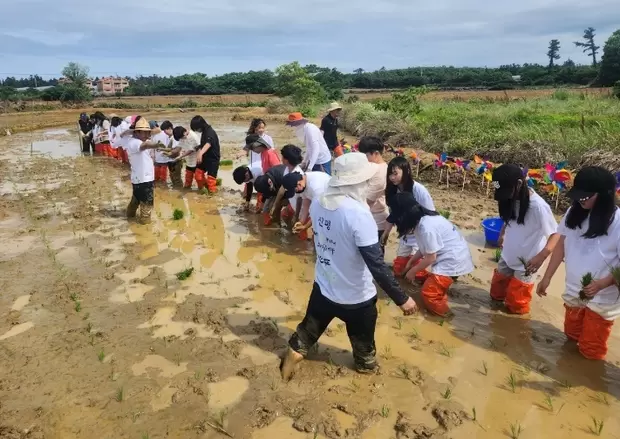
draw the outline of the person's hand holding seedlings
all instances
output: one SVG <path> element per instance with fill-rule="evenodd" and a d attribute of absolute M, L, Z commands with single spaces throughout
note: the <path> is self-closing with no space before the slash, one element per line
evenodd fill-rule
<path fill-rule="evenodd" d="M 412 268 L 407 271 L 405 275 L 406 279 L 410 281 L 410 282 L 414 282 L 415 280 L 416 273 L 426 270 L 429 267 L 437 260 L 437 254 L 433 253 L 424 255 L 423 256 L 419 250 L 412 258 L 412 260 L 416 260 L 415 258 L 422 257 L 416 265 Z"/>
<path fill-rule="evenodd" d="M 583 291 L 586 297 L 590 299 L 592 298 L 602 290 L 614 284 L 613 276 L 610 275 L 602 279 L 596 279 L 592 280 L 589 284 L 583 287 Z"/>

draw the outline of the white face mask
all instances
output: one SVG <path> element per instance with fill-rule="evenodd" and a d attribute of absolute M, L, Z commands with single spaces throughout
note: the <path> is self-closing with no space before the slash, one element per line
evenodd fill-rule
<path fill-rule="evenodd" d="M 304 126 L 302 125 L 295 127 L 295 132 L 296 136 L 300 141 L 304 141 Z"/>

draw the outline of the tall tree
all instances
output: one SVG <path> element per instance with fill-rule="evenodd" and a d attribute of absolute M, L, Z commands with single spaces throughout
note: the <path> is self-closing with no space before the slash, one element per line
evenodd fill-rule
<path fill-rule="evenodd" d="M 68 79 L 72 82 L 78 84 L 82 84 L 88 80 L 89 68 L 78 63 L 70 62 L 63 68 L 62 73 L 64 77 Z"/>
<path fill-rule="evenodd" d="M 592 62 L 593 66 L 597 67 L 597 56 L 600 46 L 595 45 L 594 38 L 596 36 L 594 28 L 590 27 L 586 29 L 585 28 L 583 38 L 585 42 L 578 41 L 573 43 L 578 47 L 583 48 L 583 52 L 588 54 L 588 56 L 592 57 Z"/>
<path fill-rule="evenodd" d="M 364 73 L 364 69 L 360 68 L 358 68 L 354 70 L 354 74 L 355 73 L 359 75 L 363 73 Z"/>
<path fill-rule="evenodd" d="M 620 81 L 620 29 L 612 34 L 605 44 L 599 70 L 599 75 L 596 82 L 601 86 L 613 86 L 618 81 Z"/>
<path fill-rule="evenodd" d="M 549 68 L 553 68 L 555 64 L 555 61 L 560 59 L 560 55 L 559 52 L 560 48 L 560 44 L 559 40 L 555 39 L 552 39 L 549 44 L 548 53 L 547 51 L 547 56 L 549 59 Z"/>

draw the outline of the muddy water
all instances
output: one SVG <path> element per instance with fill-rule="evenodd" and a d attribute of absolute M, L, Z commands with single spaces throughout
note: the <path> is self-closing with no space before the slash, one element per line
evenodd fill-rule
<path fill-rule="evenodd" d="M 352 359 L 344 325 L 334 320 L 315 351 L 302 365 L 296 379 L 287 385 L 277 379 L 278 356 L 303 315 L 313 280 L 313 248 L 282 229 L 262 227 L 259 216 L 238 213 L 240 196 L 227 168 L 222 170 L 224 193 L 212 198 L 157 187 L 153 225 L 127 224 L 120 216 L 127 198 L 126 170 L 110 165 L 109 183 L 120 191 L 105 207 L 110 213 L 94 231 L 77 230 L 74 236 L 51 237 L 59 261 L 69 267 L 79 268 L 82 252 L 70 242 L 81 240 L 101 254 L 101 264 L 122 267 L 131 258 L 132 266 L 114 270 L 115 287 L 107 289 L 106 306 L 122 311 L 149 302 L 150 314 L 140 314 L 137 321 L 118 322 L 127 337 L 145 337 L 149 343 L 137 346 L 126 369 L 112 369 L 112 378 L 150 380 L 142 409 L 163 416 L 189 416 L 173 410 L 183 401 L 180 380 L 188 382 L 205 373 L 205 363 L 214 367 L 218 360 L 207 355 L 183 358 L 184 352 L 168 357 L 153 352 L 153 347 L 176 339 L 182 346 L 218 340 L 228 346 L 238 346 L 234 356 L 248 368 L 261 368 L 263 377 L 244 374 L 211 379 L 203 391 L 209 396 L 205 411 L 229 417 L 244 411 L 248 401 L 266 392 L 276 392 L 276 399 L 312 396 L 321 409 L 320 413 L 341 435 L 325 427 L 318 434 L 303 425 L 304 415 L 276 411 L 271 423 L 242 436 L 257 438 L 315 438 L 343 436 L 386 439 L 395 437 L 395 424 L 403 437 L 416 437 L 398 412 L 407 413 L 414 425 L 425 425 L 441 438 L 441 422 L 449 426 L 449 437 L 508 438 L 512 429 L 522 428 L 521 438 L 557 437 L 591 437 L 592 416 L 605 422 L 603 436 L 612 437 L 619 427 L 617 417 L 620 376 L 618 338 L 614 333 L 607 362 L 597 363 L 583 360 L 562 334 L 562 272 L 557 275 L 547 299 L 535 297 L 531 316 L 509 316 L 490 307 L 487 291 L 494 266 L 492 249 L 485 249 L 479 223 L 493 203 L 482 202 L 482 210 L 462 204 L 462 196 L 428 185 L 439 208 L 462 206 L 456 221 L 466 233 L 477 270 L 453 286 L 450 300 L 455 316 L 447 321 L 422 314 L 404 319 L 395 304 L 381 298 L 376 338 L 382 371 L 377 377 L 358 376 L 350 370 Z M 5 303 L 10 313 L 24 317 L 7 331 L 0 331 L 0 341 L 27 345 L 37 329 L 37 297 L 21 293 Z M 224 158 L 235 156 L 246 125 L 227 125 L 217 129 L 227 146 Z M 56 157 L 79 155 L 77 140 L 70 146 L 49 150 L 43 146 L 36 151 Z M 199 300 L 217 300 L 227 304 L 223 316 L 198 307 Z M 38 133 L 44 143 L 49 136 L 70 143 L 69 132 Z M 111 349 L 99 361 L 109 367 L 122 359 Z M 0 235 L 18 227 L 13 218 L 0 223 Z M 40 190 L 42 186 L 29 187 L 11 184 L 6 192 Z M 34 243 L 23 240 L 7 257 L 14 257 Z M 274 130 L 278 144 L 285 142 L 290 133 Z M 190 278 L 180 281 L 176 274 L 193 267 Z M 183 220 L 172 220 L 174 208 L 184 211 Z M 27 162 L 31 143 L 20 146 Z M 196 304 L 193 314 L 185 311 L 188 303 Z M 395 253 L 395 243 L 390 243 L 388 259 Z M 259 378 L 266 380 L 265 387 L 257 387 Z M 151 437 L 163 436 L 163 432 L 152 432 Z M 137 392 L 127 402 L 141 398 Z M 156 276 L 157 283 L 143 281 Z M 371 417 L 364 413 L 371 409 L 376 411 Z M 102 428 L 114 430 L 114 422 Z M 415 298 L 419 290 L 410 287 Z M 84 437 L 74 433 L 63 437 Z"/>

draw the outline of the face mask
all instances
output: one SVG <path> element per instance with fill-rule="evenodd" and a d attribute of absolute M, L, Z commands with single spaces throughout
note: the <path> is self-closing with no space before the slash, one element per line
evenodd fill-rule
<path fill-rule="evenodd" d="M 303 141 L 305 136 L 304 135 L 304 126 L 299 126 L 295 128 L 295 133 L 297 138 L 301 141 Z"/>

